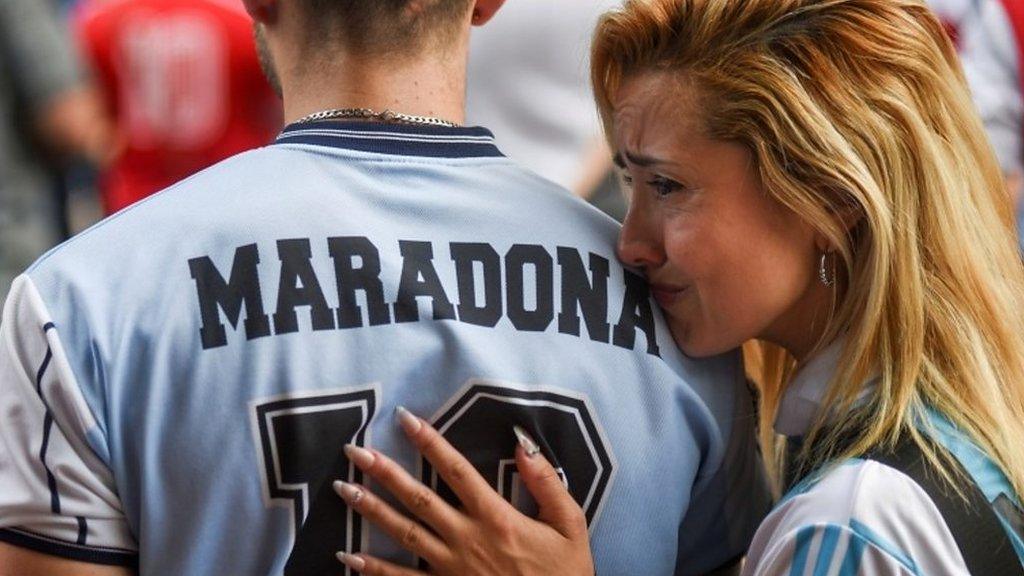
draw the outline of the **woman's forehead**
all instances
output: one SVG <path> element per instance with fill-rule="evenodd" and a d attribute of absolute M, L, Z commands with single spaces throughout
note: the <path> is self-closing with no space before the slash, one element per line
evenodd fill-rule
<path fill-rule="evenodd" d="M 670 100 L 680 105 L 691 106 L 696 106 L 699 100 L 699 87 L 689 74 L 681 70 L 650 70 L 632 73 L 625 76 L 613 97 L 613 104 L 617 107 L 619 101 L 624 99 L 647 98 L 663 100 Z"/>
<path fill-rule="evenodd" d="M 702 113 L 694 88 L 686 82 L 681 82 L 677 74 L 666 72 L 652 72 L 628 77 L 616 93 L 613 103 L 613 122 L 616 152 L 640 157 L 653 153 L 653 149 L 678 148 L 703 140 Z"/>

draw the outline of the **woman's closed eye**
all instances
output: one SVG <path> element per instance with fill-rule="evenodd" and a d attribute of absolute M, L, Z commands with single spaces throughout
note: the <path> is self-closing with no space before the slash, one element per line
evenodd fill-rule
<path fill-rule="evenodd" d="M 675 192 L 683 190 L 684 186 L 679 182 L 663 177 L 657 176 L 646 182 L 658 195 L 662 197 L 667 196 Z"/>
<path fill-rule="evenodd" d="M 646 185 L 650 187 L 660 196 L 666 196 L 672 193 L 685 189 L 684 185 L 674 180 L 660 176 L 656 176 L 651 179 L 646 181 Z M 626 173 L 624 171 L 621 175 L 622 181 L 627 188 L 633 188 L 634 183 L 634 179 Z"/>

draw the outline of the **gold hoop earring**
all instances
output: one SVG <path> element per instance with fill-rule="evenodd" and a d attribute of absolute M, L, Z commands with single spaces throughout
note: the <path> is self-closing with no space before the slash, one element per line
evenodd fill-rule
<path fill-rule="evenodd" d="M 823 252 L 820 259 L 818 272 L 820 282 L 827 287 L 832 287 L 835 283 L 835 265 L 829 266 L 828 257 L 833 253 L 829 252 Z"/>

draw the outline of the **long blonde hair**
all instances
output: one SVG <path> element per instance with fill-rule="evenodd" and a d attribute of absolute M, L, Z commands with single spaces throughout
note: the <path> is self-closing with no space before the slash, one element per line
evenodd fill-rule
<path fill-rule="evenodd" d="M 816 228 L 836 249 L 843 288 L 837 296 L 821 346 L 842 335 L 845 348 L 824 405 L 837 407 L 838 425 L 823 427 L 823 417 L 814 426 L 801 459 L 808 468 L 893 444 L 908 433 L 951 481 L 949 455 L 926 441 L 918 429 L 933 408 L 943 414 L 996 461 L 1019 495 L 1024 495 L 1024 266 L 1017 251 L 1012 209 L 998 166 L 974 109 L 953 46 L 922 0 L 628 0 L 623 7 L 602 17 L 593 44 L 592 77 L 598 105 L 609 136 L 614 96 L 625 79 L 642 72 L 663 71 L 684 75 L 699 89 L 701 110 L 709 137 L 745 144 L 753 154 L 765 192 Z M 795 360 L 780 348 L 759 342 L 744 349 L 762 390 L 761 435 L 767 453 L 777 457 L 780 449 L 772 428 L 782 393 L 795 370 Z M 866 381 L 877 376 L 866 402 L 858 401 Z M 841 447 L 840 439 L 852 433 L 857 441 Z"/>

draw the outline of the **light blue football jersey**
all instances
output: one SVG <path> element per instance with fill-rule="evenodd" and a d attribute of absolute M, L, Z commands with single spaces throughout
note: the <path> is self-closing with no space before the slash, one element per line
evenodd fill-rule
<path fill-rule="evenodd" d="M 736 354 L 695 362 L 679 354 L 641 276 L 620 266 L 614 253 L 617 225 L 566 192 L 504 158 L 486 129 L 328 122 L 290 126 L 273 145 L 228 160 L 102 222 L 44 256 L 14 284 L 0 328 L 0 541 L 90 562 L 138 565 L 141 574 L 212 575 L 346 574 L 334 551 L 367 551 L 412 565 L 417 561 L 347 509 L 330 488 L 331 480 L 365 481 L 340 451 L 350 441 L 384 450 L 447 498 L 455 498 L 404 439 L 393 413 L 398 404 L 430 419 L 506 497 L 528 512 L 532 504 L 515 471 L 513 424 L 533 433 L 586 513 L 599 574 L 697 574 L 742 554 L 768 503 L 753 438 L 753 408 Z"/>

